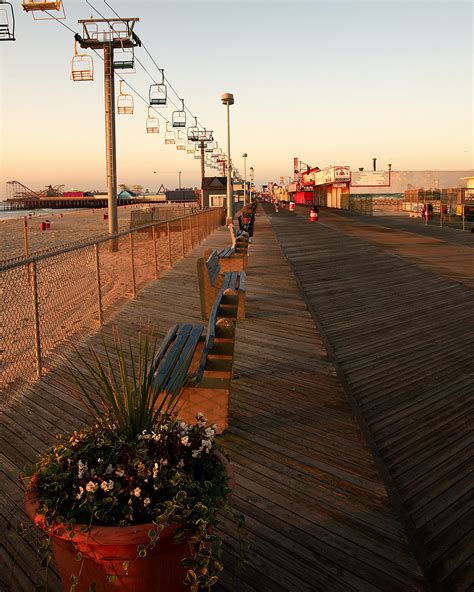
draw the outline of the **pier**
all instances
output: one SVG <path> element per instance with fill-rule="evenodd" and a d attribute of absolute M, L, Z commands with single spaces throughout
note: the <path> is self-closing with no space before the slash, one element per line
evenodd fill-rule
<path fill-rule="evenodd" d="M 225 568 L 217 590 L 258 592 L 303 591 L 438 591 L 463 592 L 471 588 L 469 493 L 472 488 L 467 415 L 472 402 L 474 367 L 472 360 L 474 279 L 472 236 L 447 229 L 444 233 L 405 223 L 322 210 L 319 223 L 309 224 L 306 208 L 276 213 L 267 205 L 259 207 L 248 263 L 246 319 L 237 321 L 234 374 L 231 384 L 229 427 L 220 442 L 233 463 L 236 476 L 234 509 L 245 516 L 244 532 L 250 547 L 246 569 L 237 570 L 239 548 L 233 516 L 222 517 Z M 68 388 L 72 378 L 58 355 L 48 373 L 3 407 L 1 426 L 2 484 L 1 592 L 28 592 L 45 580 L 35 552 L 36 533 L 20 536 L 14 531 L 18 520 L 26 521 L 22 508 L 23 487 L 17 476 L 51 443 L 54 434 L 81 426 L 88 418 Z M 112 324 L 116 323 L 124 336 L 136 340 L 139 329 L 152 322 L 161 337 L 176 322 L 200 322 L 196 260 L 207 248 L 221 248 L 229 244 L 229 232 L 222 226 L 144 289 L 78 347 L 86 354 L 86 346 L 112 342 Z M 49 590 L 60 590 L 53 572 L 48 582 Z"/>

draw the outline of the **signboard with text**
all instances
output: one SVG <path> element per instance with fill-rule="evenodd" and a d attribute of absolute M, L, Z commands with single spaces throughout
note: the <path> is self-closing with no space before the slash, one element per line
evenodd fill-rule
<path fill-rule="evenodd" d="M 389 171 L 384 171 L 352 171 L 350 178 L 350 183 L 352 187 L 390 187 L 390 175 Z"/>

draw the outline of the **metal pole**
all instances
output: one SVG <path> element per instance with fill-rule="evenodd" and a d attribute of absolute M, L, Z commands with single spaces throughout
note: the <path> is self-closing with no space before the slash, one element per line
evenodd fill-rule
<path fill-rule="evenodd" d="M 171 243 L 170 224 L 171 223 L 167 222 L 167 227 L 168 247 L 168 252 L 169 266 L 171 269 L 172 265 L 172 256 Z"/>
<path fill-rule="evenodd" d="M 230 150 L 230 105 L 228 102 L 226 106 L 227 110 L 227 160 L 228 158 L 227 167 L 227 216 L 233 219 L 233 203 L 232 180 L 232 172 Z"/>
<path fill-rule="evenodd" d="M 105 107 L 106 141 L 106 157 L 107 179 L 108 203 L 108 226 L 110 235 L 118 232 L 117 193 L 116 149 L 115 118 L 115 96 L 114 81 L 113 58 L 113 42 L 108 43 L 104 43 L 104 85 Z M 117 246 L 115 243 L 113 247 L 115 251 Z"/>
<path fill-rule="evenodd" d="M 184 230 L 184 219 L 182 216 L 181 221 L 181 231 L 182 253 L 183 259 L 185 256 L 185 249 Z"/>
<path fill-rule="evenodd" d="M 247 183 L 246 164 L 246 156 L 244 156 L 244 205 L 248 204 L 247 203 Z"/>
<path fill-rule="evenodd" d="M 36 359 L 36 368 L 38 377 L 42 377 L 42 366 L 41 343 L 39 311 L 38 289 L 37 282 L 37 265 L 35 261 L 31 262 L 32 286 L 32 293 L 34 316 L 35 345 Z"/>
<path fill-rule="evenodd" d="M 205 175 L 205 159 L 204 146 L 204 142 L 202 139 L 200 142 L 200 148 L 201 168 L 201 178 L 204 179 Z"/>
<path fill-rule="evenodd" d="M 155 226 L 153 226 L 152 229 L 153 250 L 154 254 L 154 259 L 155 275 L 155 279 L 158 279 L 159 275 L 158 264 L 157 250 L 156 239 L 156 235 Z"/>
<path fill-rule="evenodd" d="M 134 249 L 133 232 L 130 232 L 130 238 L 131 260 L 132 282 L 133 292 L 133 296 L 135 299 L 136 295 L 136 279 L 135 275 L 134 256 Z"/>
<path fill-rule="evenodd" d="M 94 247 L 96 266 L 97 289 L 98 303 L 98 311 L 99 325 L 102 326 L 103 324 L 103 313 L 102 302 L 101 287 L 100 270 L 99 249 L 99 245 L 95 242 Z"/>
<path fill-rule="evenodd" d="M 28 223 L 27 219 L 24 219 L 24 252 L 25 258 L 28 258 L 29 253 L 28 236 Z"/>
<path fill-rule="evenodd" d="M 178 172 L 179 176 L 179 189 L 181 189 L 181 176 L 182 172 L 180 171 Z"/>

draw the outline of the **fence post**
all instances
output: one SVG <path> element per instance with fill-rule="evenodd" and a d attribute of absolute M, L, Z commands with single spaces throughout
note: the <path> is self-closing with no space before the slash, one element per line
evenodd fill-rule
<path fill-rule="evenodd" d="M 185 250 L 184 231 L 184 219 L 182 216 L 180 221 L 181 229 L 181 235 L 182 249 L 182 253 L 183 259 L 185 256 Z"/>
<path fill-rule="evenodd" d="M 172 258 L 171 243 L 170 224 L 168 220 L 167 223 L 167 227 L 168 247 L 168 254 L 169 266 L 171 269 L 172 265 Z"/>
<path fill-rule="evenodd" d="M 191 214 L 190 219 L 189 217 L 190 225 L 190 232 L 191 246 L 191 250 L 192 250 L 194 246 L 193 239 L 193 229 L 192 218 L 194 214 Z"/>
<path fill-rule="evenodd" d="M 153 250 L 154 256 L 154 257 L 155 279 L 158 279 L 158 263 L 157 252 L 156 237 L 155 226 L 153 226 L 152 229 Z"/>
<path fill-rule="evenodd" d="M 136 280 L 135 276 L 134 255 L 134 249 L 133 232 L 130 232 L 130 238 L 131 260 L 132 282 L 133 292 L 133 296 L 135 299 L 136 295 Z"/>
<path fill-rule="evenodd" d="M 98 244 L 96 242 L 94 245 L 96 264 L 97 292 L 98 300 L 98 311 L 99 325 L 102 326 L 103 324 L 103 312 L 102 303 L 101 288 L 100 271 L 99 248 Z"/>
<path fill-rule="evenodd" d="M 26 218 L 24 220 L 24 254 L 25 258 L 28 258 L 29 254 L 28 235 L 28 222 Z"/>
<path fill-rule="evenodd" d="M 200 237 L 199 235 L 200 231 L 200 227 L 199 222 L 200 214 L 199 212 L 196 216 L 197 230 L 197 243 L 200 244 Z"/>
<path fill-rule="evenodd" d="M 40 330 L 39 309 L 37 278 L 37 265 L 35 260 L 31 264 L 32 290 L 32 294 L 34 313 L 35 348 L 36 356 L 36 368 L 38 377 L 42 377 L 42 363 L 41 340 Z"/>

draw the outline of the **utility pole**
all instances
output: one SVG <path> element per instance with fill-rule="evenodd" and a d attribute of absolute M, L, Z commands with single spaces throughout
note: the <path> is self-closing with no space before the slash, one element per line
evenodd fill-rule
<path fill-rule="evenodd" d="M 179 189 L 181 189 L 181 176 L 182 172 L 180 171 L 178 172 L 179 176 Z"/>
<path fill-rule="evenodd" d="M 204 179 L 205 175 L 205 142 L 204 140 L 200 140 L 200 151 L 201 171 L 201 176 L 202 180 Z"/>
<path fill-rule="evenodd" d="M 138 18 L 84 19 L 78 21 L 83 27 L 83 36 L 76 34 L 75 38 L 80 44 L 83 49 L 104 50 L 104 87 L 105 109 L 106 155 L 106 163 L 109 223 L 109 234 L 118 233 L 116 144 L 115 119 L 114 51 L 115 47 L 121 49 L 135 47 L 141 45 L 140 40 L 133 30 Z"/>

